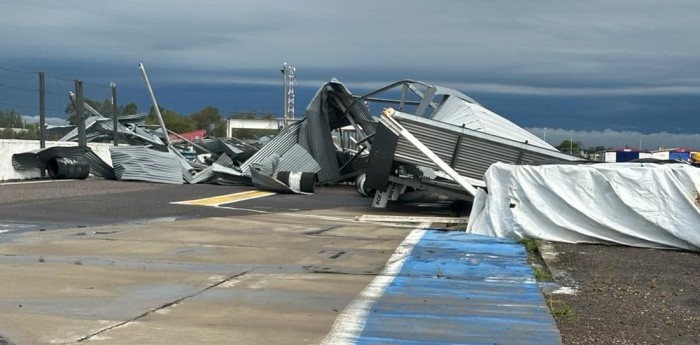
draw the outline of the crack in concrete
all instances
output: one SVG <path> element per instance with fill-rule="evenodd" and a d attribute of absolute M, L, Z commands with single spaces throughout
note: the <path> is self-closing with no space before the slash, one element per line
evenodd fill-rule
<path fill-rule="evenodd" d="M 87 335 L 77 340 L 77 342 L 82 342 L 91 339 L 91 338 L 127 324 L 133 322 L 150 315 L 158 311 L 178 304 L 187 299 L 189 299 L 197 296 L 232 280 L 240 277 L 250 272 L 249 271 L 245 271 L 231 276 L 194 293 L 185 296 L 173 301 L 164 304 L 158 307 L 149 310 L 139 315 L 127 320 L 105 328 Z"/>

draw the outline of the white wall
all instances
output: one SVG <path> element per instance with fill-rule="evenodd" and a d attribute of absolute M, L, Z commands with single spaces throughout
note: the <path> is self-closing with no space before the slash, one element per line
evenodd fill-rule
<path fill-rule="evenodd" d="M 660 151 L 656 152 L 653 152 L 652 154 L 652 158 L 664 160 L 669 160 L 670 154 L 668 151 Z"/>
<path fill-rule="evenodd" d="M 23 153 L 41 148 L 39 140 L 24 140 L 0 139 L 0 181 L 29 179 L 41 177 L 39 169 L 17 171 L 12 165 L 12 155 L 18 153 Z M 108 164 L 112 165 L 109 148 L 112 144 L 104 143 L 88 143 L 88 146 L 103 160 Z M 46 147 L 59 146 L 77 146 L 76 142 L 54 142 L 46 141 Z"/>

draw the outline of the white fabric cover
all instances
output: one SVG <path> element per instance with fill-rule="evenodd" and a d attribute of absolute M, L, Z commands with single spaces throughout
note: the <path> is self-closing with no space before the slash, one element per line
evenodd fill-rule
<path fill-rule="evenodd" d="M 485 177 L 488 193 L 480 189 L 476 196 L 466 232 L 502 237 L 532 238 L 571 243 L 603 243 L 655 248 L 676 248 L 700 251 L 700 169 L 688 165 L 678 164 L 660 165 L 656 164 L 620 163 L 585 165 L 563 165 L 521 166 L 496 163 L 485 172 Z"/>

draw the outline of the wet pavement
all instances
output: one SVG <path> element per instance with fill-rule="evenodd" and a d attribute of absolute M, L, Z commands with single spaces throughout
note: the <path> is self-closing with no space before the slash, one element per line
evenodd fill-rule
<path fill-rule="evenodd" d="M 20 188 L 0 185 L 0 194 L 17 196 L 17 202 L 1 201 L 0 216 L 7 232 L 0 234 L 0 307 L 0 336 L 15 344 L 77 344 L 85 342 L 107 344 L 310 344 L 329 343 L 339 319 L 347 319 L 357 301 L 377 279 L 398 283 L 407 276 L 397 256 L 415 270 L 420 261 L 424 267 L 435 265 L 444 273 L 422 278 L 423 282 L 442 284 L 446 300 L 452 290 L 462 297 L 463 276 L 455 274 L 440 253 L 456 253 L 446 248 L 462 240 L 443 238 L 440 246 L 425 250 L 433 251 L 434 257 L 416 261 L 410 234 L 427 233 L 414 227 L 395 227 L 384 224 L 356 222 L 355 217 L 368 213 L 396 214 L 393 209 L 371 210 L 369 200 L 355 195 L 352 187 L 321 187 L 314 196 L 276 195 L 214 207 L 178 205 L 171 203 L 251 190 L 243 187 L 199 186 L 175 186 L 104 181 L 73 182 L 66 196 L 58 184 Z M 464 299 L 464 308 L 451 309 L 455 314 L 438 313 L 450 309 L 444 304 L 428 302 L 426 298 L 418 314 L 437 310 L 436 320 L 468 315 L 470 302 Z M 355 317 L 368 332 L 378 327 L 370 317 Z M 439 338 L 414 338 L 412 343 L 439 343 Z M 359 335 L 345 343 L 372 343 Z M 366 303 L 386 306 L 377 295 Z M 455 328 L 466 343 L 469 331 Z M 518 281 L 524 281 L 522 267 L 518 266 Z M 546 320 L 546 315 L 536 314 L 533 319 Z M 21 193 L 33 193 L 39 196 L 36 200 Z M 494 300 L 504 310 L 508 310 L 503 301 Z M 41 212 L 49 204 L 52 212 Z M 504 278 L 514 272 L 505 269 Z M 512 262 L 522 265 L 522 258 Z"/>

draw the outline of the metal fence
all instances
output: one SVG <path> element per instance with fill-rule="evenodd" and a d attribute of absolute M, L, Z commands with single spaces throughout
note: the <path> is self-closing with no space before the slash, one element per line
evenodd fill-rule
<path fill-rule="evenodd" d="M 19 125 L 24 129 L 23 133 L 30 133 L 26 138 L 39 139 L 43 141 L 47 139 L 43 130 L 45 125 L 66 125 L 73 114 L 74 122 L 79 119 L 75 117 L 76 107 L 70 97 L 71 92 L 84 100 L 90 100 L 104 104 L 111 103 L 114 90 L 109 83 L 104 85 L 81 81 L 77 79 L 71 80 L 51 76 L 39 71 L 35 72 L 18 70 L 0 66 L 0 111 L 6 114 L 21 115 L 22 120 L 20 124 L 16 124 L 12 127 Z M 106 113 L 105 116 L 111 116 L 111 113 Z M 83 106 L 77 106 L 78 110 Z"/>

